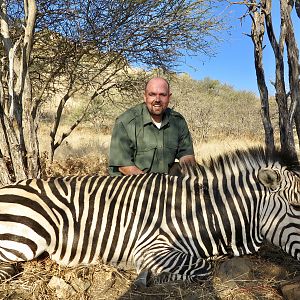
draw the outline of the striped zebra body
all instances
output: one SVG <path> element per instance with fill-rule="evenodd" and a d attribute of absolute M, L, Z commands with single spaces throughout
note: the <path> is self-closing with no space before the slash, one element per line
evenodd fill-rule
<path fill-rule="evenodd" d="M 223 156 L 207 165 L 199 165 L 195 175 L 183 177 L 158 174 L 119 177 L 93 176 L 53 178 L 44 181 L 37 179 L 24 181 L 0 189 L 0 260 L 6 262 L 31 260 L 46 251 L 59 264 L 71 266 L 94 263 L 100 258 L 103 262 L 135 268 L 140 275 L 150 270 L 154 275 L 161 275 L 160 281 L 182 279 L 194 280 L 205 277 L 210 274 L 210 260 L 221 255 L 244 255 L 257 251 L 265 238 L 299 260 L 300 234 L 299 188 L 299 173 L 279 159 L 267 159 L 262 149 L 253 151 L 239 152 Z"/>

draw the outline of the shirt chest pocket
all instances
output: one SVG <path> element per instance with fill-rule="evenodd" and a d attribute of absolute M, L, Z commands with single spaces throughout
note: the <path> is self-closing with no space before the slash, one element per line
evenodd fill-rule
<path fill-rule="evenodd" d="M 164 137 L 164 147 L 166 148 L 173 149 L 173 151 L 178 149 L 179 145 L 179 138 L 177 133 L 175 132 L 169 132 L 171 133 L 166 133 Z"/>
<path fill-rule="evenodd" d="M 150 170 L 151 170 L 156 152 L 157 144 L 157 140 L 154 133 L 152 132 L 151 128 L 146 127 L 137 134 L 136 139 L 135 158 L 134 156 L 135 165 L 142 170 L 146 172 Z"/>
<path fill-rule="evenodd" d="M 149 170 L 150 170 L 153 164 L 156 151 L 156 147 L 152 146 L 147 146 L 149 147 L 139 148 L 136 150 L 135 159 L 135 165 L 140 169 L 147 172 Z"/>
<path fill-rule="evenodd" d="M 179 143 L 178 138 L 178 134 L 175 132 L 171 132 L 173 133 L 165 134 L 164 141 L 164 155 L 165 159 L 168 164 L 169 167 L 173 164 L 177 156 Z"/>

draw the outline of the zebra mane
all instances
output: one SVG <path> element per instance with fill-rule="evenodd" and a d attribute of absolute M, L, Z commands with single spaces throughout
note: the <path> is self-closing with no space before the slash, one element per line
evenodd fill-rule
<path fill-rule="evenodd" d="M 201 165 L 211 170 L 218 168 L 223 165 L 232 162 L 239 162 L 239 164 L 244 164 L 245 166 L 249 164 L 249 162 L 254 166 L 265 165 L 276 162 L 285 167 L 289 170 L 295 172 L 300 173 L 300 166 L 299 161 L 289 154 L 278 149 L 276 149 L 271 155 L 267 152 L 266 148 L 260 146 L 256 147 L 252 147 L 244 150 L 238 149 L 218 156 L 214 158 L 210 158 L 209 160 L 203 160 L 199 166 Z"/>

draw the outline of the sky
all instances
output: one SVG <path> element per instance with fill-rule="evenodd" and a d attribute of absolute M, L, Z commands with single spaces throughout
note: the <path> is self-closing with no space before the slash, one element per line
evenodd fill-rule
<path fill-rule="evenodd" d="M 239 17 L 246 13 L 246 8 L 242 5 L 234 5 L 229 8 L 227 7 L 226 11 L 229 15 L 230 24 L 232 27 L 229 34 L 224 33 L 224 41 L 218 44 L 216 48 L 216 55 L 210 58 L 199 55 L 195 57 L 185 57 L 185 63 L 179 69 L 179 71 L 188 73 L 192 78 L 200 80 L 206 77 L 218 80 L 222 83 L 227 84 L 233 87 L 237 90 L 251 91 L 258 95 L 258 91 L 255 72 L 253 52 L 253 46 L 251 38 L 245 34 L 250 34 L 251 30 L 251 21 L 249 17 L 241 24 Z M 274 55 L 266 34 L 264 40 L 266 47 L 264 50 L 264 57 L 263 61 L 264 65 L 266 80 L 270 94 L 274 94 L 274 88 L 270 82 L 275 80 L 275 76 Z M 280 23 L 279 4 L 279 0 L 273 1 L 273 22 L 278 38 Z M 293 15 L 294 26 L 298 47 L 300 47 L 300 20 L 296 15 L 294 10 Z"/>

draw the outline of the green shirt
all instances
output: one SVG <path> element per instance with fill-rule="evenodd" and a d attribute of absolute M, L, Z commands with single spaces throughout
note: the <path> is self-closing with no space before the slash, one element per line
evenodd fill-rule
<path fill-rule="evenodd" d="M 186 122 L 182 115 L 169 108 L 165 111 L 160 130 L 153 123 L 149 112 L 145 104 L 141 103 L 123 113 L 116 121 L 112 134 L 109 159 L 109 171 L 110 175 L 122 175 L 118 170 L 118 166 L 136 166 L 145 172 L 168 173 L 169 169 L 174 162 L 176 158 L 179 159 L 186 155 L 194 155 L 192 141 L 188 127 Z"/>

